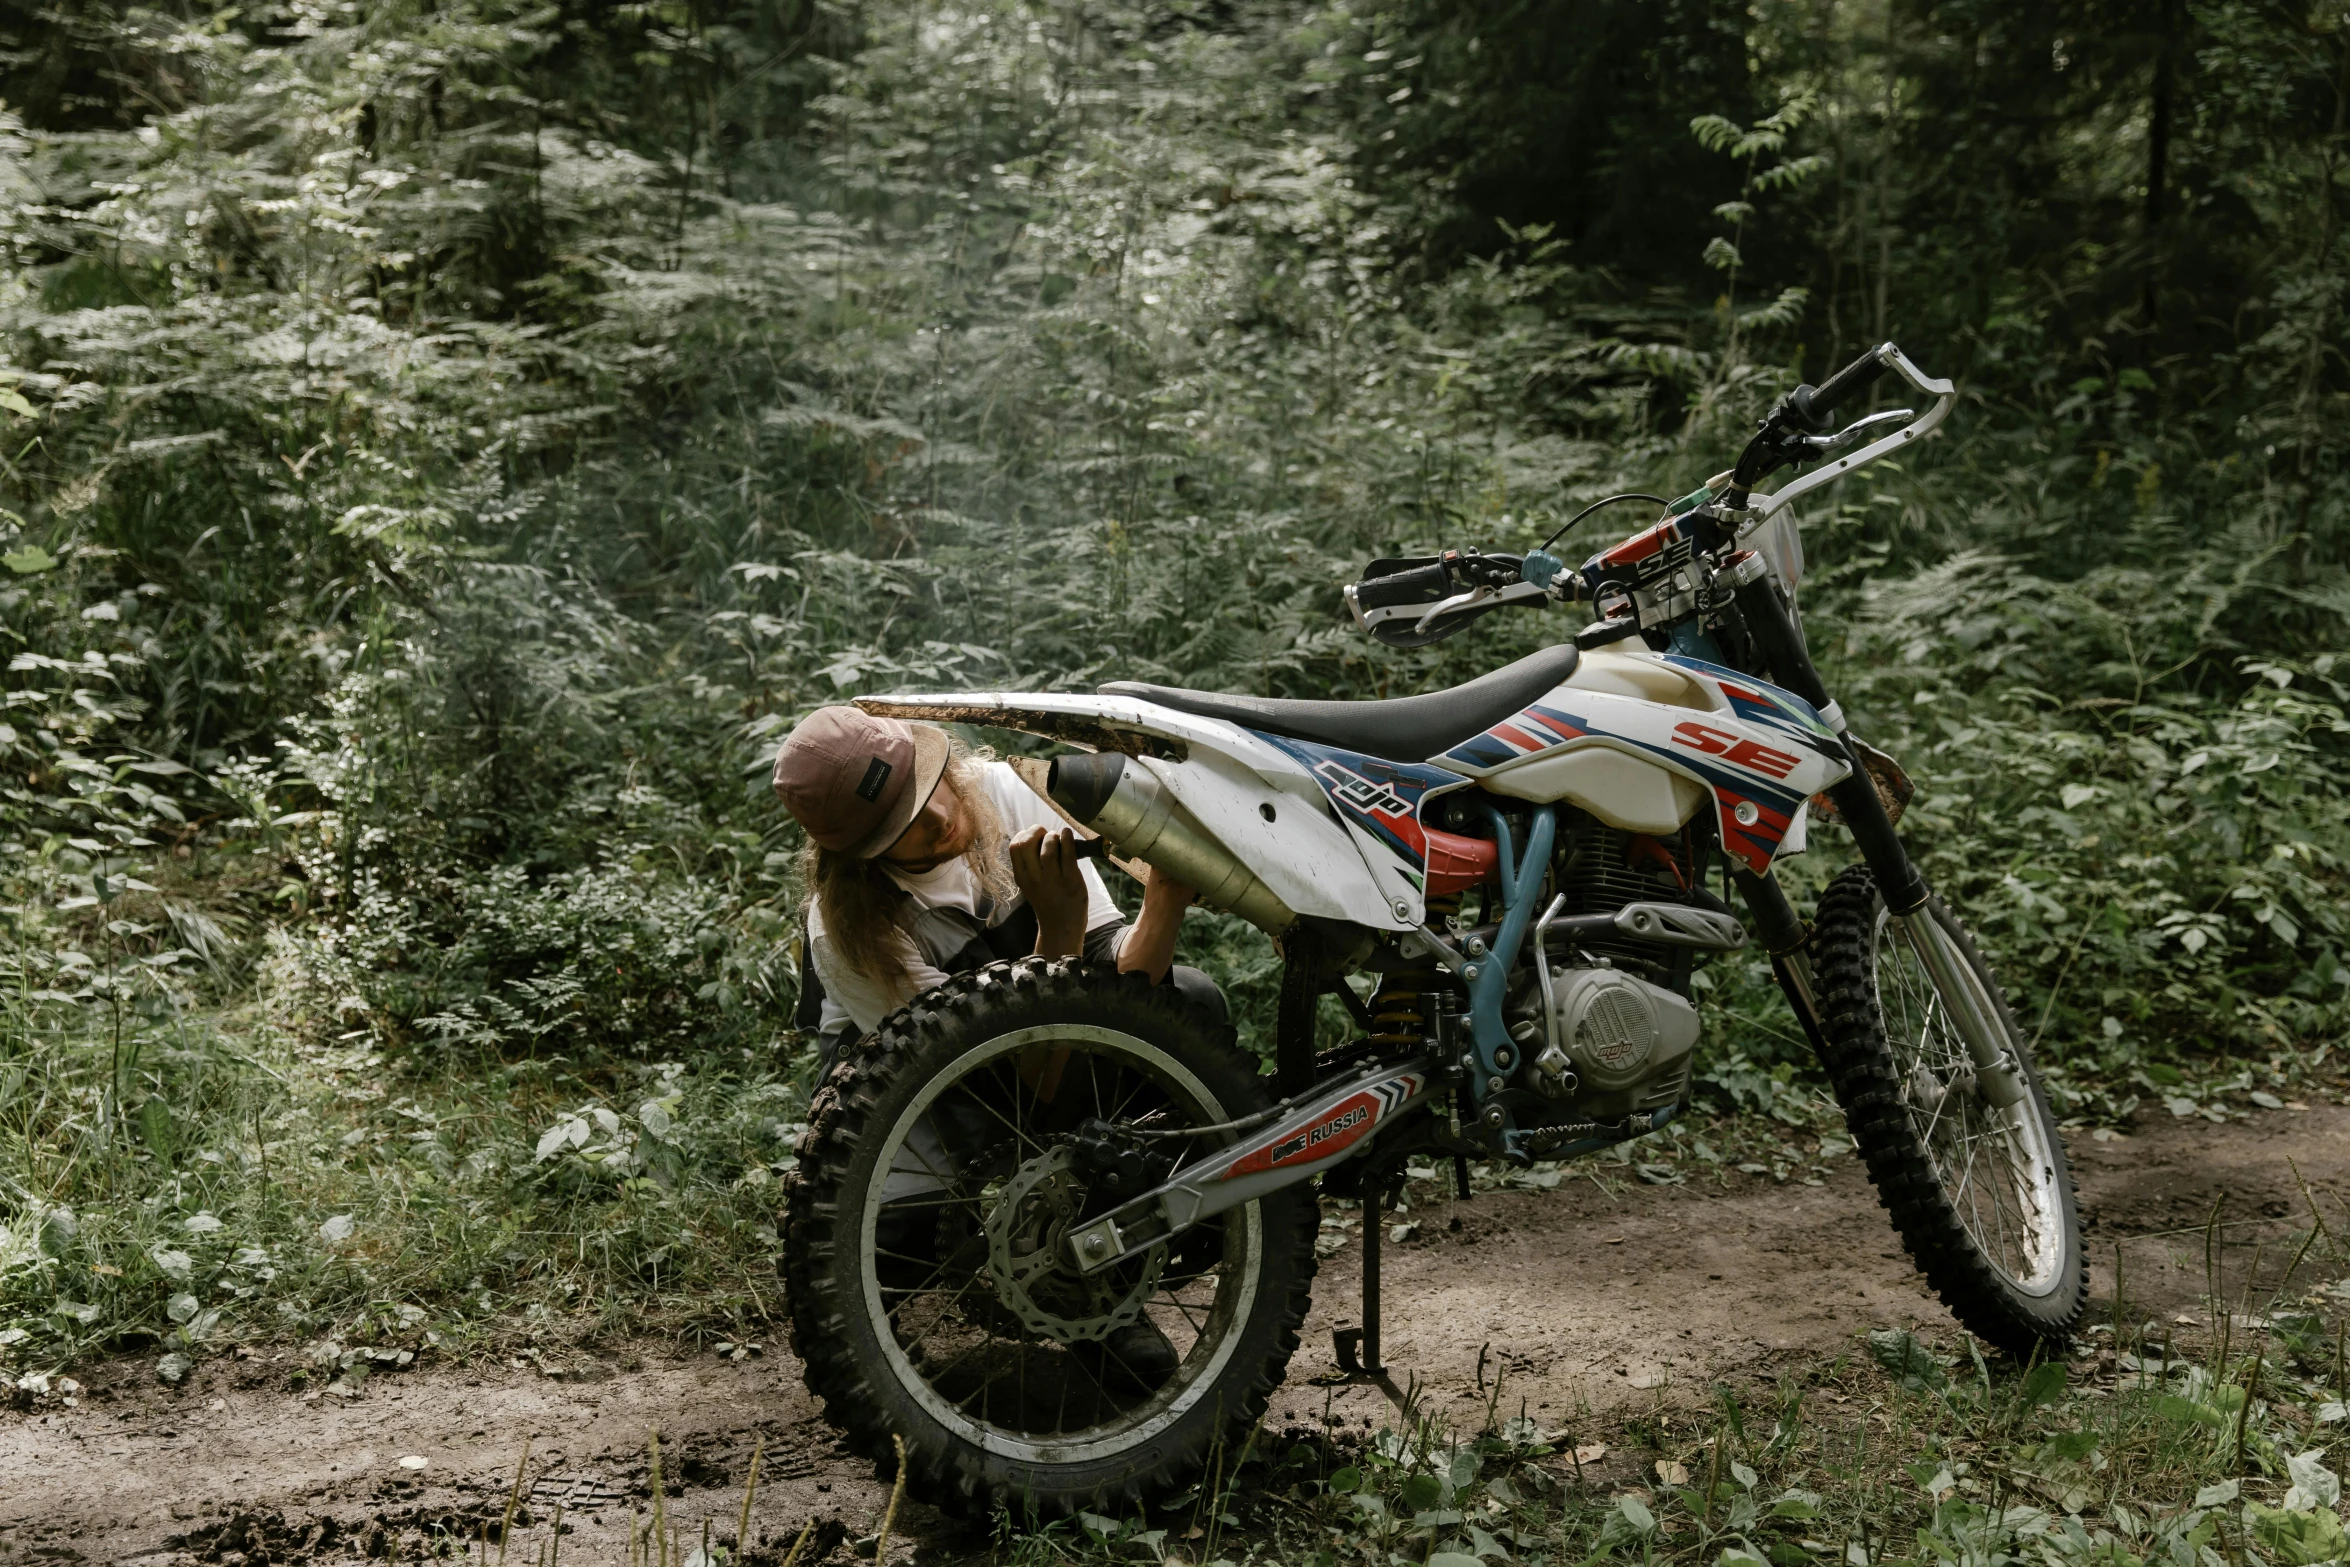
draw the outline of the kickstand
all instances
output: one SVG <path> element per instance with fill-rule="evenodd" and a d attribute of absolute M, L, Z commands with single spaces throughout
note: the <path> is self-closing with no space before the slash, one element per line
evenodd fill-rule
<path fill-rule="evenodd" d="M 1381 1308 L 1380 1293 L 1381 1223 L 1379 1210 L 1384 1183 L 1367 1178 L 1364 1183 L 1364 1224 L 1362 1246 L 1362 1326 L 1337 1328 L 1333 1333 L 1334 1353 L 1340 1369 L 1349 1376 L 1382 1376 L 1386 1369 L 1381 1360 Z"/>

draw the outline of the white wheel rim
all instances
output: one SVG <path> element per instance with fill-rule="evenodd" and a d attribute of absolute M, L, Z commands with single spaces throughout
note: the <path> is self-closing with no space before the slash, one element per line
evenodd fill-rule
<path fill-rule="evenodd" d="M 1897 1096 L 1944 1195 L 1983 1260 L 2020 1294 L 2051 1295 L 2063 1281 L 2066 1246 L 2064 1211 L 2048 1126 L 2032 1095 L 2003 1110 L 1992 1107 L 1961 1085 L 1972 1078 L 1972 1059 L 1928 972 L 1880 904 L 1872 937 L 1871 959 L 1879 1017 L 1892 1056 Z M 2022 1043 L 2011 1038 L 2010 1047 L 2020 1062 Z"/>
<path fill-rule="evenodd" d="M 923 1164 L 899 1165 L 917 1128 L 944 1092 L 1002 1056 L 1034 1045 L 1085 1042 L 1112 1047 L 1186 1095 L 1208 1122 L 1228 1120 L 1230 1113 L 1194 1072 L 1161 1047 L 1127 1033 L 1091 1025 L 1056 1025 L 1019 1030 L 996 1037 L 957 1058 L 954 1069 L 930 1079 L 899 1114 L 880 1144 L 858 1217 L 860 1284 L 867 1320 L 894 1375 L 921 1406 L 951 1432 L 992 1454 L 1025 1462 L 1068 1465 L 1114 1457 L 1153 1440 L 1192 1410 L 1218 1385 L 1254 1305 L 1264 1258 L 1260 1205 L 1252 1201 L 1228 1216 L 1240 1225 L 1238 1265 L 1227 1255 L 1200 1341 L 1215 1333 L 1203 1357 L 1198 1340 L 1172 1381 L 1111 1423 L 1041 1441 L 972 1415 L 933 1386 L 900 1343 L 877 1269 L 881 1200 L 909 1174 L 921 1178 Z"/>

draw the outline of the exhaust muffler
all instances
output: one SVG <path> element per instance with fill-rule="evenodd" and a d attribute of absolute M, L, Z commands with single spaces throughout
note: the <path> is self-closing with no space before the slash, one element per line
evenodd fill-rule
<path fill-rule="evenodd" d="M 1152 770 L 1116 752 L 1065 755 L 1052 762 L 1046 785 L 1049 796 L 1081 824 L 1099 833 L 1123 854 L 1136 858 L 1197 889 L 1201 903 L 1231 912 L 1275 936 L 1287 929 L 1298 916 L 1182 805 Z"/>

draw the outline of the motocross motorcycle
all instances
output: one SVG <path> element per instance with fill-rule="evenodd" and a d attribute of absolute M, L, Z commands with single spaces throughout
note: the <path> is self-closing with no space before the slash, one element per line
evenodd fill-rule
<path fill-rule="evenodd" d="M 2018 1355 L 2063 1341 L 2086 1305 L 2085 1246 L 2057 1127 L 2000 984 L 1966 929 L 1930 890 L 1895 829 L 1909 787 L 1896 765 L 1857 738 L 1814 667 L 1794 605 L 1794 499 L 1932 432 L 1955 399 L 1889 343 L 1774 405 L 1733 468 L 1574 571 L 1545 549 L 1376 561 L 1346 595 L 1359 624 L 1386 644 L 1419 647 L 1507 606 L 1591 600 L 1600 617 L 1568 641 L 1452 689 L 1378 702 L 1271 700 L 1119 681 L 1095 695 L 1016 693 L 865 698 L 868 712 L 1020 730 L 1061 743 L 1048 793 L 1079 824 L 1273 935 L 1284 960 L 1273 1076 L 1172 988 L 1082 962 L 1021 959 L 959 977 L 917 998 L 836 1065 L 816 1096 L 789 1195 L 783 1258 L 797 1349 L 831 1419 L 878 1459 L 902 1436 L 915 1494 L 964 1511 L 1115 1506 L 1176 1491 L 1260 1417 L 1297 1344 L 1316 1261 L 1317 1189 L 1363 1201 L 1364 1322 L 1337 1335 L 1342 1368 L 1378 1371 L 1378 1206 L 1412 1158 L 1465 1161 L 1565 1159 L 1650 1133 L 1687 1104 L 1701 1021 L 1689 985 L 1695 964 L 1758 940 L 1830 1079 L 1869 1174 L 1910 1254 L 1962 1325 Z M 1842 823 L 1860 853 L 1803 921 L 1772 873 L 1818 818 Z M 1831 413 L 1890 371 L 1931 402 L 1832 429 Z M 1317 1055 L 1316 1013 L 1327 995 L 1354 1014 L 1360 1037 Z M 1756 485 L 1797 465 L 1817 465 L 1771 494 Z"/>

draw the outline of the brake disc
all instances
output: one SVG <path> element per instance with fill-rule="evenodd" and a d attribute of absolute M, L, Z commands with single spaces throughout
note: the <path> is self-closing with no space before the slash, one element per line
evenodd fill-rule
<path fill-rule="evenodd" d="M 1064 1144 L 1025 1163 L 1002 1184 L 987 1218 L 988 1268 L 999 1298 L 1029 1331 L 1058 1342 L 1097 1341 L 1140 1318 L 1144 1304 L 1156 1289 L 1165 1261 L 1165 1247 L 1156 1247 L 1133 1261 L 1139 1265 L 1122 1285 L 1123 1266 L 1092 1276 L 1081 1275 L 1066 1261 L 1066 1232 L 1080 1217 L 1086 1187 L 1073 1171 L 1071 1152 Z"/>

